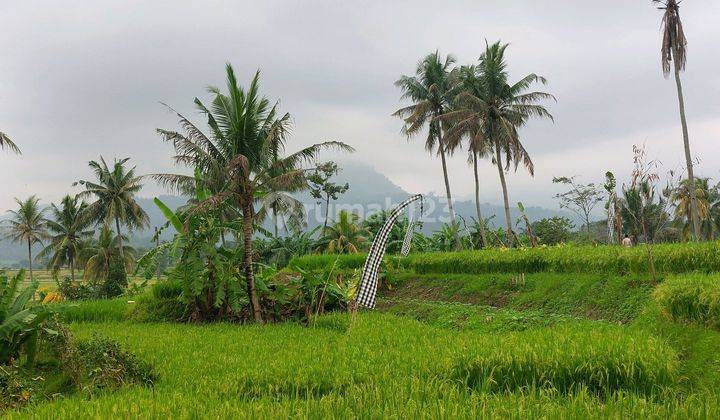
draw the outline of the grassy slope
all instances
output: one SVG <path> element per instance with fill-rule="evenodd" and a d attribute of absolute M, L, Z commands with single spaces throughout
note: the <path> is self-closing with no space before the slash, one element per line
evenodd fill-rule
<path fill-rule="evenodd" d="M 638 315 L 648 300 L 653 284 L 640 277 L 622 277 L 597 274 L 569 274 L 545 273 L 527 274 L 523 278 L 513 274 L 447 275 L 402 273 L 393 276 L 394 288 L 382 294 L 389 299 L 417 299 L 468 303 L 519 310 L 541 310 L 547 313 L 578 316 L 593 319 L 601 319 L 626 323 Z"/>

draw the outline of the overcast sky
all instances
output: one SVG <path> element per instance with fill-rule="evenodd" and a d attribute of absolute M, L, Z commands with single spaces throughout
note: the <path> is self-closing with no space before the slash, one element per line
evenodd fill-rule
<path fill-rule="evenodd" d="M 534 71 L 548 78 L 546 90 L 556 95 L 558 102 L 548 104 L 556 122 L 533 122 L 522 130 L 522 140 L 537 165 L 534 179 L 522 171 L 509 175 L 510 200 L 556 208 L 552 176 L 578 174 L 582 180 L 600 182 L 606 169 L 615 171 L 623 181 L 632 166 L 632 145 L 646 143 L 650 156 L 661 159 L 666 169 L 682 168 L 682 142 L 674 81 L 662 77 L 659 59 L 661 13 L 646 0 L 573 1 L 344 1 L 24 1 L 0 2 L 0 55 L 0 128 L 22 148 L 23 156 L 0 151 L 0 213 L 14 206 L 12 199 L 36 193 L 46 204 L 71 191 L 71 182 L 90 176 L 86 161 L 100 157 L 130 157 L 140 173 L 172 170 L 171 151 L 155 133 L 155 128 L 176 128 L 176 120 L 158 102 L 165 102 L 200 122 L 191 100 L 196 96 L 207 100 L 206 85 L 224 85 L 224 63 L 231 62 L 244 84 L 258 68 L 262 70 L 262 91 L 295 117 L 291 150 L 322 140 L 343 140 L 358 149 L 349 159 L 368 163 L 409 192 L 443 192 L 440 161 L 424 152 L 422 137 L 408 141 L 400 134 L 401 121 L 390 114 L 402 104 L 393 82 L 402 74 L 412 74 L 419 59 L 429 52 L 454 53 L 460 64 L 471 63 L 481 54 L 486 40 L 512 43 L 507 52 L 512 80 Z M 716 152 L 720 133 L 720 53 L 720 3 L 716 0 L 686 0 L 681 13 L 689 43 L 687 71 L 683 76 L 691 143 L 702 176 L 720 179 L 720 155 Z M 452 190 L 460 198 L 473 194 L 472 172 L 461 152 L 449 161 Z M 486 161 L 481 167 L 483 201 L 498 203 L 501 199 L 496 170 Z M 163 192 L 156 185 L 146 186 L 144 197 Z"/>

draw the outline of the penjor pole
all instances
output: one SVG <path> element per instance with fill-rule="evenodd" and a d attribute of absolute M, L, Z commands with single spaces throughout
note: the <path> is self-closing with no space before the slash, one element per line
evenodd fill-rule
<path fill-rule="evenodd" d="M 385 223 L 375 237 L 373 241 L 364 265 L 360 284 L 358 288 L 358 292 L 356 304 L 369 308 L 375 308 L 379 269 L 385 255 L 388 237 L 394 224 L 405 208 L 411 204 L 419 200 L 420 206 L 420 217 L 422 217 L 423 209 L 423 199 L 422 195 L 418 194 L 407 199 L 398 205 L 391 213 Z M 412 237 L 412 232 L 414 223 L 410 221 L 403 245 L 402 250 L 402 255 L 407 255 Z"/>

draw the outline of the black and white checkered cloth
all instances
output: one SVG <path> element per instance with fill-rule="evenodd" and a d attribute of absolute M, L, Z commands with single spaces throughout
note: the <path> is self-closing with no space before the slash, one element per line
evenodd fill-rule
<path fill-rule="evenodd" d="M 386 250 L 386 246 L 389 234 L 395 222 L 405 208 L 415 201 L 420 200 L 420 217 L 422 217 L 423 209 L 423 200 L 422 195 L 418 194 L 411 197 L 399 204 L 390 214 L 380 231 L 376 234 L 365 262 L 356 300 L 359 305 L 369 308 L 375 308 L 376 296 L 379 270 Z M 403 242 L 402 251 L 403 255 L 407 255 L 412 237 L 412 229 L 414 224 L 411 220 Z"/>

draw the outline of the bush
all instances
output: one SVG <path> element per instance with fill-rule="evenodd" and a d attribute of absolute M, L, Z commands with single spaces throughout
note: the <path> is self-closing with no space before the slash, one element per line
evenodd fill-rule
<path fill-rule="evenodd" d="M 125 350 L 115 341 L 96 335 L 88 340 L 76 340 L 64 330 L 60 335 L 58 356 L 64 370 L 68 375 L 76 389 L 85 392 L 93 393 L 100 390 L 117 388 L 127 384 L 134 384 L 146 386 L 153 385 L 157 378 L 150 365 L 139 359 L 133 354 Z"/>
<path fill-rule="evenodd" d="M 69 276 L 65 276 L 61 281 L 56 278 L 57 290 L 62 295 L 65 300 L 80 300 L 91 299 L 98 296 L 96 288 L 89 284 L 85 284 L 77 281 L 72 281 Z"/>
<path fill-rule="evenodd" d="M 102 285 L 101 296 L 107 298 L 113 298 L 122 295 L 128 285 L 127 275 L 124 263 L 120 258 L 111 258 L 108 271 L 108 274 Z"/>
<path fill-rule="evenodd" d="M 695 275 L 677 276 L 671 277 L 667 279 L 654 290 L 653 296 L 659 304 L 662 311 L 670 320 L 681 322 L 692 322 L 715 328 L 720 328 L 720 278 L 716 275 L 707 275 L 693 274 Z"/>
<path fill-rule="evenodd" d="M 498 339 L 493 343 L 483 343 L 460 358 L 455 365 L 452 376 L 473 390 L 499 393 L 548 389 L 565 394 L 584 391 L 600 396 L 607 396 L 620 391 L 628 391 L 649 396 L 657 395 L 678 381 L 678 357 L 674 350 L 660 340 L 648 335 L 629 334 L 618 327 L 581 324 L 512 334 Z"/>

